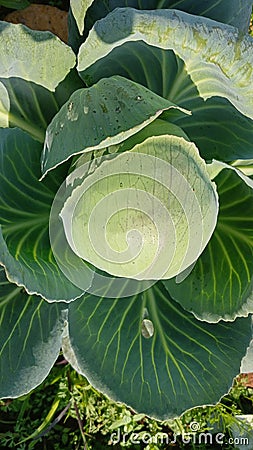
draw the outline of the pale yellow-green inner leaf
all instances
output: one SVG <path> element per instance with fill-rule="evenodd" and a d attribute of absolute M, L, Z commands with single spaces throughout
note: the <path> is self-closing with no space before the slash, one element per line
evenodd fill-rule
<path fill-rule="evenodd" d="M 207 173 L 205 163 L 199 156 L 195 146 L 182 138 L 171 136 L 160 136 L 147 139 L 144 143 L 136 145 L 131 151 L 116 155 L 112 158 L 105 160 L 91 173 L 83 181 L 72 193 L 62 209 L 61 214 L 68 243 L 74 252 L 80 257 L 114 276 L 145 280 L 169 278 L 176 276 L 196 261 L 208 242 L 216 225 L 218 206 L 216 190 Z"/>

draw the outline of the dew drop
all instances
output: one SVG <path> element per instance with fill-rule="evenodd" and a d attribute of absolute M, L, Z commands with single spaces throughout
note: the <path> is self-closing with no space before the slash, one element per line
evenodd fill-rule
<path fill-rule="evenodd" d="M 88 114 L 89 110 L 89 107 L 88 106 L 84 106 L 84 110 L 83 108 L 84 112 L 84 114 Z"/>
<path fill-rule="evenodd" d="M 142 99 L 142 98 L 139 94 L 137 97 L 136 95 L 136 100 L 139 101 L 143 100 Z"/>
<path fill-rule="evenodd" d="M 142 321 L 141 328 L 141 332 L 143 337 L 147 339 L 151 338 L 152 337 L 154 333 L 154 329 L 153 322 L 151 320 L 147 319 L 143 319 Z"/>

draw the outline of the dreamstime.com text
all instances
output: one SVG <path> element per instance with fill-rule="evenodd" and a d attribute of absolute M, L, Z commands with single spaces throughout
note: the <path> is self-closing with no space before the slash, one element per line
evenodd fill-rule
<path fill-rule="evenodd" d="M 115 445 L 120 443 L 125 444 L 130 444 L 134 445 L 143 444 L 147 445 L 152 443 L 158 445 L 165 445 L 174 444 L 180 441 L 181 443 L 186 444 L 194 444 L 201 445 L 199 444 L 212 445 L 237 445 L 244 446 L 249 445 L 249 439 L 245 437 L 226 438 L 226 436 L 222 433 L 218 433 L 214 435 L 208 432 L 197 433 L 193 432 L 189 433 L 168 435 L 167 433 L 159 432 L 152 436 L 149 432 L 135 433 L 134 432 L 128 433 L 122 433 L 120 429 L 112 433 L 109 440 L 108 445 Z"/>

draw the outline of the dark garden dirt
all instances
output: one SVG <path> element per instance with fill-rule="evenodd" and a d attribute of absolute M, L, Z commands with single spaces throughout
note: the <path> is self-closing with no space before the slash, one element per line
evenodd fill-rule
<path fill-rule="evenodd" d="M 60 5 L 61 9 L 57 7 L 46 4 L 37 4 L 33 3 L 25 9 L 13 11 L 3 7 L 0 7 L 0 19 L 3 20 L 14 23 L 21 23 L 27 26 L 32 29 L 37 30 L 46 31 L 50 31 L 57 35 L 62 40 L 66 43 L 68 38 L 67 29 L 67 17 L 68 15 L 67 10 L 69 6 L 69 2 L 65 0 L 66 1 L 56 2 L 55 3 Z"/>

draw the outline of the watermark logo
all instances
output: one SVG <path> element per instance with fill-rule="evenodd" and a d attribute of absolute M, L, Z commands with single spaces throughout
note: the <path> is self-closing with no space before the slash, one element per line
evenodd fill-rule
<path fill-rule="evenodd" d="M 209 432 L 197 432 L 201 428 L 199 423 L 194 421 L 190 425 L 191 432 L 179 434 L 179 433 L 168 434 L 164 432 L 159 432 L 154 435 L 148 432 L 144 432 L 138 433 L 134 432 L 128 433 L 122 433 L 120 429 L 119 429 L 111 434 L 108 444 L 113 446 L 118 444 L 131 445 L 147 445 L 151 444 L 160 445 L 171 445 L 179 443 L 187 445 L 191 444 L 198 445 L 218 446 L 229 445 L 249 446 L 249 439 L 245 437 L 232 437 L 226 438 L 225 434 L 220 432 L 220 433 L 213 434 Z"/>
<path fill-rule="evenodd" d="M 200 430 L 200 424 L 196 421 L 192 421 L 189 426 L 191 431 L 194 432 L 196 432 Z"/>

